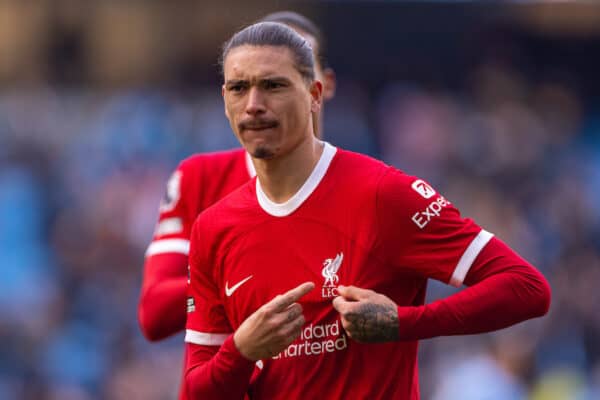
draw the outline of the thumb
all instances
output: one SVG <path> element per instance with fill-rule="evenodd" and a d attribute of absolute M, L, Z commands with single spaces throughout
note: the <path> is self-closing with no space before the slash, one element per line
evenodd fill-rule
<path fill-rule="evenodd" d="M 344 305 L 348 302 L 341 296 L 337 296 L 332 300 L 332 304 L 335 310 L 339 312 L 339 313 L 343 313 L 343 308 L 346 306 Z"/>
<path fill-rule="evenodd" d="M 366 289 L 359 288 L 354 286 L 344 286 L 340 285 L 338 288 L 338 292 L 341 297 L 348 301 L 359 301 L 366 298 L 370 296 L 371 291 Z"/>

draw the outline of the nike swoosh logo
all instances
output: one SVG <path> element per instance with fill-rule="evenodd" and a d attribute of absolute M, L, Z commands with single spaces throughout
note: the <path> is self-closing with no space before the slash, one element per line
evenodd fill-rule
<path fill-rule="evenodd" d="M 236 290 L 254 276 L 252 275 L 249 276 L 236 284 L 230 288 L 228 286 L 228 282 L 226 282 L 225 289 L 225 293 L 227 297 L 230 297 Z"/>

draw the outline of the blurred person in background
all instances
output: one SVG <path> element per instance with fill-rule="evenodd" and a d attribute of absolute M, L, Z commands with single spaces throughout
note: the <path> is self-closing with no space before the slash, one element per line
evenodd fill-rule
<path fill-rule="evenodd" d="M 190 284 L 186 338 L 188 349 L 187 386 L 189 398 L 242 399 L 248 392 L 252 398 L 322 398 L 419 399 L 417 344 L 421 338 L 491 332 L 547 313 L 550 301 L 550 289 L 544 277 L 509 247 L 469 219 L 463 219 L 456 208 L 422 180 L 403 173 L 376 160 L 337 148 L 315 137 L 313 119 L 322 102 L 322 84 L 314 78 L 312 50 L 298 34 L 281 24 L 259 23 L 235 33 L 222 50 L 224 107 L 233 132 L 252 158 L 257 177 L 199 215 L 193 227 L 190 243 Z M 423 305 L 428 278 L 468 288 L 439 301 Z M 323 284 L 315 290 L 315 280 Z"/>
<path fill-rule="evenodd" d="M 194 155 L 181 162 L 168 181 L 165 195 L 161 203 L 159 218 L 152 240 L 146 252 L 142 287 L 138 310 L 138 318 L 142 332 L 148 340 L 157 341 L 182 331 L 185 327 L 186 319 L 186 301 L 189 240 L 192 226 L 199 213 L 256 175 L 253 166 L 244 148 L 216 153 Z M 311 44 L 316 62 L 316 78 L 323 83 L 325 100 L 331 99 L 335 93 L 335 75 L 332 69 L 326 66 L 324 54 L 324 44 L 320 29 L 309 19 L 295 12 L 285 11 L 269 14 L 260 20 L 287 24 L 304 37 Z M 320 137 L 322 130 L 322 112 L 314 117 L 314 134 Z M 183 389 L 180 394 L 181 398 L 186 398 Z"/>

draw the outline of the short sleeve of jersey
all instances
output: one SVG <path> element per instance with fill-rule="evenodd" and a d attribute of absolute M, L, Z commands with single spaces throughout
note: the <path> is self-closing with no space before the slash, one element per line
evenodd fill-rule
<path fill-rule="evenodd" d="M 195 223 L 191 235 L 189 282 L 187 306 L 186 342 L 202 345 L 215 346 L 221 345 L 233 331 L 227 319 L 222 299 L 219 295 L 218 286 L 214 278 L 217 268 L 215 264 L 215 247 L 209 239 L 210 235 L 207 231 L 205 223 Z"/>
<path fill-rule="evenodd" d="M 154 232 L 152 241 L 147 249 L 146 256 L 168 253 L 179 253 L 188 255 L 189 249 L 189 239 L 195 215 L 191 214 L 192 205 L 190 204 L 190 192 L 193 192 L 190 187 L 193 177 L 190 176 L 192 172 L 189 167 L 187 169 L 184 161 L 178 167 L 171 175 L 167 182 L 165 192 L 159 206 L 159 217 Z"/>
<path fill-rule="evenodd" d="M 457 286 L 461 285 L 474 260 L 493 235 L 482 229 L 471 220 L 462 218 L 458 210 L 443 196 L 423 180 L 403 173 L 391 167 L 379 183 L 377 196 L 376 211 L 379 229 L 379 243 L 386 259 L 391 265 L 407 273 L 438 280 Z"/>

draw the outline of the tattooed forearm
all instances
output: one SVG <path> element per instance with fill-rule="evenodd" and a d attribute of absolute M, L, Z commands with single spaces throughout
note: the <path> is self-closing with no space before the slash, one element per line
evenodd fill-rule
<path fill-rule="evenodd" d="M 359 306 L 351 312 L 345 314 L 344 316 L 349 324 L 346 329 L 353 339 L 360 342 L 371 343 L 377 343 L 397 340 L 399 336 L 398 318 L 397 307 L 393 304 L 380 304 L 366 303 Z"/>

